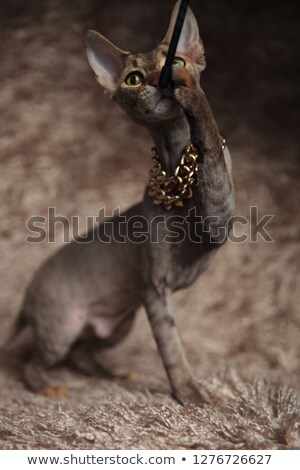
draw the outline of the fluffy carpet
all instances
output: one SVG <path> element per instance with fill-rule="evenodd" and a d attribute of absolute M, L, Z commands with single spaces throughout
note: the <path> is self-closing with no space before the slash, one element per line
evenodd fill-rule
<path fill-rule="evenodd" d="M 232 153 L 237 197 L 236 214 L 250 219 L 250 206 L 257 206 L 259 219 L 266 214 L 274 215 L 267 228 L 274 242 L 268 244 L 259 236 L 257 242 L 227 243 L 220 251 L 208 271 L 191 287 L 173 296 L 173 305 L 180 334 L 196 376 L 217 397 L 214 405 L 181 407 L 169 397 L 169 388 L 144 311 L 140 311 L 132 332 L 120 346 L 104 355 L 109 366 L 131 372 L 132 381 L 117 382 L 85 377 L 63 366 L 51 371 L 52 381 L 67 386 L 68 398 L 59 402 L 29 393 L 20 381 L 24 360 L 22 350 L 0 360 L 0 448 L 5 449 L 172 449 L 300 449 L 300 324 L 299 167 L 297 113 L 299 102 L 299 78 L 296 53 L 297 39 L 296 7 L 292 3 L 251 1 L 233 2 L 201 0 L 192 2 L 206 48 L 208 66 L 202 81 L 221 131 L 226 135 Z M 12 0 L 0 3 L 1 38 L 0 111 L 1 115 L 0 154 L 1 173 L 0 182 L 0 312 L 1 338 L 5 337 L 17 315 L 26 286 L 42 261 L 55 252 L 62 242 L 62 229 L 57 226 L 56 243 L 26 244 L 26 220 L 33 215 L 47 216 L 48 207 L 56 207 L 57 213 L 69 217 L 79 215 L 81 231 L 86 231 L 85 216 L 97 215 L 99 208 L 106 207 L 107 213 L 116 207 L 126 208 L 141 198 L 148 174 L 151 142 L 145 131 L 134 124 L 98 88 L 86 60 L 83 39 L 86 29 L 97 29 L 122 48 L 135 51 L 152 49 L 162 39 L 174 1 L 105 1 Z M 238 225 L 235 233 L 250 233 L 250 226 Z"/>

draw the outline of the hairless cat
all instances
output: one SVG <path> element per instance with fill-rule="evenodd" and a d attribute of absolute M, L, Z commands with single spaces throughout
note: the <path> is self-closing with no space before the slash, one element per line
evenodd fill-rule
<path fill-rule="evenodd" d="M 130 331 L 137 307 L 144 305 L 174 397 L 183 404 L 190 400 L 200 403 L 207 399 L 204 386 L 196 382 L 184 352 L 173 317 L 170 302 L 171 293 L 191 284 L 206 269 L 219 247 L 224 244 L 230 232 L 234 201 L 230 154 L 220 136 L 208 102 L 200 84 L 200 75 L 205 67 L 205 55 L 196 20 L 189 7 L 173 64 L 171 82 L 167 88 L 159 89 L 159 78 L 166 56 L 179 6 L 177 1 L 166 36 L 156 49 L 148 53 L 130 54 L 119 49 L 97 32 L 89 31 L 86 38 L 88 60 L 100 84 L 134 121 L 147 128 L 154 142 L 153 166 L 149 184 L 146 188 L 143 200 L 112 220 L 93 229 L 88 235 L 89 243 L 73 242 L 63 247 L 38 270 L 26 293 L 20 321 L 31 325 L 34 333 L 34 348 L 25 369 L 25 381 L 30 390 L 48 395 L 62 392 L 62 388 L 49 386 L 47 370 L 67 357 L 87 374 L 106 375 L 110 373 L 94 358 L 96 350 L 114 346 Z M 153 229 L 152 220 L 160 220 L 155 226 L 155 241 L 151 236 L 141 240 L 132 224 L 120 224 L 124 220 L 146 221 Z M 182 236 L 170 237 L 180 222 Z M 103 239 L 110 236 L 110 243 L 104 243 Z"/>

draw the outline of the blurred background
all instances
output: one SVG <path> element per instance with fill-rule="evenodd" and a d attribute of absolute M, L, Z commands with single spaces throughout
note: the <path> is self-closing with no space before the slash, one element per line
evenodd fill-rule
<path fill-rule="evenodd" d="M 221 249 L 209 270 L 190 288 L 174 296 L 174 310 L 181 335 L 193 366 L 198 372 L 230 367 L 282 380 L 300 392 L 300 325 L 299 168 L 299 33 L 298 29 L 299 5 L 295 2 L 256 0 L 191 0 L 191 6 L 197 18 L 207 57 L 207 67 L 202 76 L 202 86 L 208 97 L 221 133 L 226 136 L 233 160 L 233 170 L 237 196 L 236 214 L 249 218 L 250 206 L 257 206 L 259 218 L 266 214 L 275 215 L 267 228 L 275 243 L 265 243 L 261 237 L 257 243 L 227 244 Z M 114 207 L 126 208 L 141 198 L 148 176 L 152 143 L 145 130 L 133 123 L 118 106 L 103 95 L 86 60 L 84 38 L 87 29 L 96 29 L 121 48 L 135 52 L 152 50 L 163 39 L 175 1 L 99 0 L 11 0 L 0 4 L 0 107 L 1 119 L 0 142 L 0 323 L 6 328 L 17 314 L 26 287 L 37 267 L 62 244 L 61 229 L 55 243 L 27 244 L 26 220 L 33 215 L 47 216 L 48 207 L 55 207 L 58 214 L 68 217 L 80 215 L 81 229 L 85 230 L 85 217 L 95 215 L 105 206 L 109 215 Z M 168 390 L 163 370 L 158 366 L 156 348 L 145 317 L 142 311 L 130 336 L 112 355 L 116 364 L 123 363 L 136 371 L 144 382 L 151 382 L 163 390 Z"/>

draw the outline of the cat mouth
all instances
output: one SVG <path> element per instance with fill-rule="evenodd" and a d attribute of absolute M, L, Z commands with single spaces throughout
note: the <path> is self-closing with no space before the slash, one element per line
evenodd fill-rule
<path fill-rule="evenodd" d="M 162 97 L 159 97 L 154 108 L 154 110 L 156 110 L 158 106 L 162 101 L 167 101 L 165 100 L 172 101 L 173 101 L 173 99 L 169 97 L 164 96 L 160 96 Z"/>

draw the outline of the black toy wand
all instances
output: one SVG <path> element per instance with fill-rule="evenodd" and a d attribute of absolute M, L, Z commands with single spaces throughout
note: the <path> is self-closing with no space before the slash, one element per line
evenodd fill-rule
<path fill-rule="evenodd" d="M 171 78 L 172 65 L 177 48 L 184 21 L 186 14 L 189 2 L 189 0 L 182 0 L 179 8 L 177 17 L 172 36 L 167 55 L 165 64 L 162 69 L 159 82 L 159 87 L 163 89 L 167 87 L 169 82 Z"/>

